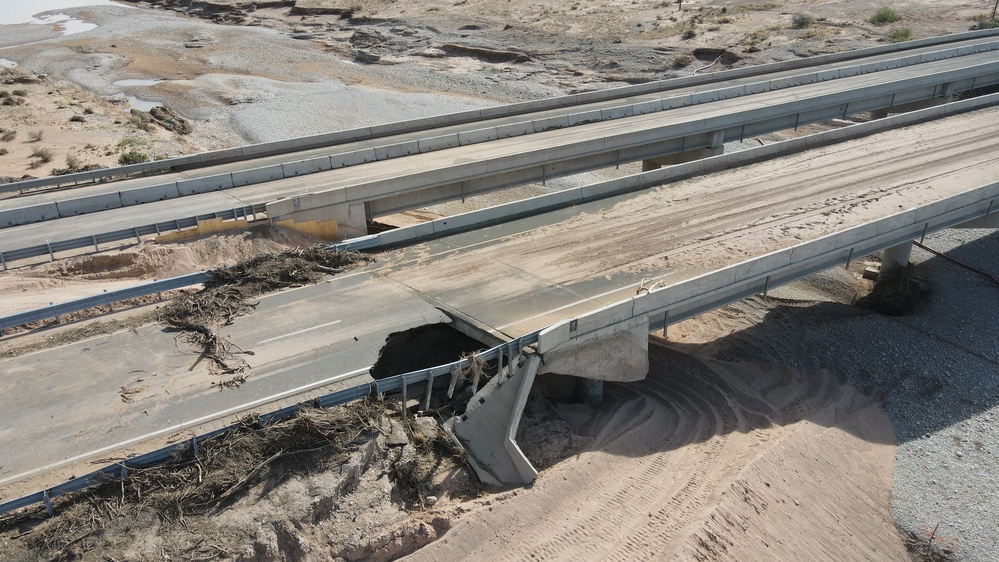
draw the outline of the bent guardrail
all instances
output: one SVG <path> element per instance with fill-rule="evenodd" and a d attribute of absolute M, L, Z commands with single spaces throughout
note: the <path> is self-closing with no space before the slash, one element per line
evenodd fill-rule
<path fill-rule="evenodd" d="M 9 501 L 0 504 L 0 515 L 40 503 L 44 504 L 49 515 L 55 514 L 50 499 L 125 477 L 129 469 L 149 466 L 178 456 L 198 454 L 198 445 L 208 439 L 242 428 L 242 424 L 237 423 L 140 455 L 132 457 L 50 488 Z M 324 395 L 314 399 L 260 415 L 260 423 L 270 424 L 290 417 L 303 408 L 310 407 L 328 408 L 348 403 L 363 398 L 398 392 L 402 394 L 402 402 L 406 402 L 409 389 L 414 386 L 427 385 L 423 402 L 428 405 L 433 389 L 434 381 L 439 377 L 453 374 L 469 365 L 473 359 L 469 358 L 444 365 L 394 376 Z M 476 360 L 497 361 L 497 370 L 505 365 L 511 365 L 524 348 L 537 342 L 538 333 L 535 332 L 476 354 Z"/>
<path fill-rule="evenodd" d="M 203 271 L 147 283 L 127 288 L 46 306 L 31 310 L 6 316 L 0 317 L 0 336 L 4 335 L 5 330 L 25 324 L 54 318 L 95 307 L 107 306 L 126 300 L 150 295 L 203 283 L 210 281 L 215 277 L 211 271 Z"/>
<path fill-rule="evenodd" d="M 102 244 L 135 238 L 137 242 L 141 240 L 141 236 L 154 235 L 196 226 L 201 221 L 218 218 L 225 220 L 233 220 L 242 218 L 253 220 L 256 214 L 264 212 L 263 206 L 247 206 L 242 208 L 231 209 L 123 229 L 119 230 L 27 247 L 8 250 L 0 250 L 0 265 L 4 271 L 9 268 L 8 262 L 35 257 L 48 255 L 52 261 L 56 252 L 92 247 L 98 253 Z"/>

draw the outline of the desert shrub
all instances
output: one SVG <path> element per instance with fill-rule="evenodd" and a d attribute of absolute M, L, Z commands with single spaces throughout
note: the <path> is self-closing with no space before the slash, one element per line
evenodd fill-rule
<path fill-rule="evenodd" d="M 42 140 L 44 135 L 43 131 L 38 130 L 30 133 L 28 137 L 28 142 L 38 142 Z"/>
<path fill-rule="evenodd" d="M 688 40 L 693 38 L 697 36 L 697 32 L 693 26 L 691 26 L 684 30 L 681 36 L 683 40 Z"/>
<path fill-rule="evenodd" d="M 15 139 L 17 132 L 13 130 L 2 130 L 0 133 L 0 141 L 9 142 Z"/>
<path fill-rule="evenodd" d="M 913 310 L 920 301 L 931 293 L 931 288 L 927 280 L 916 274 L 914 266 L 910 264 L 891 271 L 882 276 L 875 284 L 870 293 L 857 301 L 858 306 L 870 309 L 885 315 L 894 316 L 906 314 Z"/>
<path fill-rule="evenodd" d="M 67 168 L 72 169 L 78 169 L 83 167 L 82 163 L 78 157 L 72 154 L 68 154 L 66 158 L 66 162 Z"/>
<path fill-rule="evenodd" d="M 888 42 L 894 43 L 901 42 L 909 40 L 912 36 L 912 32 L 910 28 L 901 27 L 903 28 L 895 28 L 891 29 L 887 35 Z"/>
<path fill-rule="evenodd" d="M 8 91 L 4 90 L 0 90 L 0 99 L 4 99 L 9 98 L 11 94 Z"/>
<path fill-rule="evenodd" d="M 5 148 L 0 148 L 0 156 L 3 156 L 8 154 L 10 152 Z"/>
<path fill-rule="evenodd" d="M 676 56 L 673 62 L 673 68 L 682 68 L 687 66 L 691 64 L 693 60 L 691 56 L 684 54 Z"/>
<path fill-rule="evenodd" d="M 85 122 L 85 118 L 83 116 L 77 115 L 73 115 L 75 116 L 70 117 L 69 121 L 72 122 Z"/>
<path fill-rule="evenodd" d="M 30 157 L 36 160 L 29 165 L 30 170 L 37 168 L 43 164 L 51 162 L 53 157 L 51 150 L 44 148 L 37 148 L 32 151 Z"/>
<path fill-rule="evenodd" d="M 130 150 L 124 153 L 119 157 L 118 162 L 122 166 L 147 162 L 149 159 L 147 155 L 134 150 Z"/>
<path fill-rule="evenodd" d="M 902 20 L 902 16 L 892 8 L 888 6 L 881 6 L 869 20 L 872 23 L 881 25 L 882 24 L 898 22 Z"/>
<path fill-rule="evenodd" d="M 990 19 L 984 16 L 975 19 L 976 23 L 972 28 L 974 30 L 979 30 L 999 28 L 999 20 L 994 19 Z"/>
<path fill-rule="evenodd" d="M 806 14 L 802 14 L 798 13 L 800 14 L 795 14 L 792 18 L 792 27 L 795 29 L 803 29 L 809 27 L 815 23 L 815 19 L 813 16 Z"/>
<path fill-rule="evenodd" d="M 12 91 L 13 96 L 23 97 L 27 97 L 27 90 L 17 89 Z"/>

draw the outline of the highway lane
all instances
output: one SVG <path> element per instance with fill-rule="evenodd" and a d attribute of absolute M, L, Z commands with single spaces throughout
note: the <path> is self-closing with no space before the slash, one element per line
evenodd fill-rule
<path fill-rule="evenodd" d="M 137 206 L 135 224 L 145 224 L 193 215 L 196 208 L 204 212 L 219 211 L 235 207 L 231 201 L 246 205 L 258 204 L 284 197 L 339 189 L 343 189 L 349 198 L 360 198 L 364 193 L 386 195 L 437 178 L 436 184 L 445 184 L 460 180 L 476 169 L 499 171 L 499 166 L 483 162 L 506 158 L 510 169 L 529 166 L 532 161 L 580 144 L 634 146 L 669 138 L 669 131 L 685 126 L 694 127 L 706 119 L 764 108 L 852 90 L 863 90 L 875 85 L 902 81 L 911 76 L 915 69 L 901 68 L 805 86 L 719 101 L 705 106 L 696 106 L 596 123 L 444 150 L 228 190 L 223 193 L 232 200 L 220 207 L 202 206 L 197 202 L 202 196 L 187 197 Z M 101 219 L 108 211 L 0 230 L 3 249 L 44 244 L 46 240 L 63 239 L 127 228 L 128 209 L 118 211 L 111 222 Z M 960 65 L 999 65 L 996 53 L 981 53 L 960 58 Z M 958 61 L 946 60 L 920 65 L 920 72 L 949 72 L 955 69 Z M 217 200 L 219 193 L 208 194 Z"/>
<path fill-rule="evenodd" d="M 370 365 L 388 333 L 444 318 L 427 303 L 444 305 L 498 336 L 513 337 L 634 295 L 642 277 L 673 282 L 999 180 L 999 110 L 991 109 L 883 133 L 770 161 L 378 254 L 378 262 L 320 284 L 263 299 L 256 313 L 239 319 L 226 331 L 238 346 L 255 351 L 249 382 L 237 391 L 214 392 L 202 366 L 190 371 L 195 354 L 155 326 L 1 361 L 0 405 L 9 421 L 0 432 L 1 485 L 36 467 L 51 465 L 278 392 L 311 384 Z M 153 381 L 152 372 L 170 382 L 147 387 L 128 405 L 121 403 L 118 390 Z"/>
<path fill-rule="evenodd" d="M 207 360 L 175 333 L 151 324 L 134 332 L 119 332 L 0 363 L 0 411 L 5 412 L 5 422 L 0 428 L 0 486 L 23 477 L 41 467 L 58 465 L 107 447 L 163 434 L 183 433 L 181 428 L 221 417 L 216 425 L 231 423 L 232 417 L 217 412 L 236 412 L 261 402 L 271 403 L 283 395 L 298 394 L 317 387 L 325 393 L 362 383 L 389 333 L 421 325 L 448 321 L 447 317 L 395 283 L 370 279 L 369 274 L 344 275 L 305 289 L 288 291 L 262 298 L 252 320 L 243 319 L 222 331 L 238 345 L 255 353 L 245 358 L 252 368 L 246 383 L 236 389 L 219 390 L 211 384 L 221 378 L 208 373 Z"/>
<path fill-rule="evenodd" d="M 827 63 L 803 69 L 789 70 L 742 78 L 720 79 L 710 83 L 693 86 L 677 87 L 654 93 L 624 96 L 615 99 L 482 120 L 470 123 L 446 126 L 377 138 L 344 143 L 335 146 L 312 149 L 281 155 L 259 157 L 249 162 L 234 162 L 214 165 L 197 169 L 61 189 L 0 200 L 0 210 L 15 208 L 76 197 L 156 185 L 161 183 L 228 173 L 254 167 L 261 167 L 334 154 L 338 154 L 399 143 L 539 119 L 549 118 L 586 111 L 605 109 L 630 104 L 742 85 L 764 82 L 842 67 L 873 63 L 963 46 L 983 45 L 995 41 L 996 37 L 981 37 L 949 44 L 924 47 L 898 52 L 875 55 L 838 63 Z"/>

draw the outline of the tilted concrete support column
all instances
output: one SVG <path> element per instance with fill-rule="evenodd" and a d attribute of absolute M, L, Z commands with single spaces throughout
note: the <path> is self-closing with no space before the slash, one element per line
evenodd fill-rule
<path fill-rule="evenodd" d="M 451 418 L 444 426 L 464 447 L 473 468 L 484 483 L 495 485 L 530 484 L 537 476 L 537 471 L 520 449 L 515 440 L 522 414 L 541 362 L 540 356 L 533 354 L 527 356 L 522 365 L 515 370 L 501 372 L 486 384 L 469 402 L 465 414 L 458 418 Z"/>
<path fill-rule="evenodd" d="M 912 241 L 888 248 L 883 253 L 883 257 L 880 269 L 879 275 L 883 276 L 894 270 L 908 266 L 912 247 Z"/>

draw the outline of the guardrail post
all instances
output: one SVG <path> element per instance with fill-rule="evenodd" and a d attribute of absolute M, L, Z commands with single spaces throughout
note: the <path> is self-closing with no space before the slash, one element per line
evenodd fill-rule
<path fill-rule="evenodd" d="M 161 234 L 159 223 L 154 223 L 154 227 L 156 232 L 157 237 L 158 236 L 162 235 Z"/>
<path fill-rule="evenodd" d="M 405 375 L 401 375 L 402 391 L 402 403 L 401 412 L 404 419 L 408 417 L 407 413 L 408 391 L 406 379 Z"/>
<path fill-rule="evenodd" d="M 434 377 L 432 369 L 427 369 L 427 387 L 422 407 L 423 410 L 428 410 L 430 406 Z"/>
<path fill-rule="evenodd" d="M 844 266 L 844 269 L 848 269 L 852 259 L 853 249 L 855 248 L 851 247 L 848 253 L 848 256 L 846 262 Z"/>
<path fill-rule="evenodd" d="M 764 288 L 763 293 L 763 299 L 766 300 L 768 296 L 768 288 L 769 284 L 770 276 L 768 275 L 765 280 Z"/>
<path fill-rule="evenodd" d="M 921 245 L 924 241 L 925 237 L 928 227 L 928 222 L 924 223 L 924 227 L 921 234 L 919 241 Z M 989 216 L 986 216 L 986 221 L 988 217 Z"/>
<path fill-rule="evenodd" d="M 179 231 L 181 229 L 179 219 L 175 219 L 175 230 Z"/>
<path fill-rule="evenodd" d="M 138 227 L 134 227 L 134 229 L 133 229 L 137 242 L 137 243 L 141 243 L 141 238 L 139 232 Z"/>
<path fill-rule="evenodd" d="M 99 252 L 100 251 L 96 235 L 92 235 L 92 241 L 94 246 L 95 252 Z"/>
<path fill-rule="evenodd" d="M 7 271 L 8 267 L 6 262 L 5 257 L 2 251 L 0 251 L 0 264 L 2 264 L 3 271 Z"/>
<path fill-rule="evenodd" d="M 54 516 L 54 511 L 50 499 L 49 490 L 45 489 L 42 493 L 43 497 L 43 502 L 45 506 L 47 514 L 50 517 Z"/>
<path fill-rule="evenodd" d="M 195 458 L 199 456 L 199 449 L 196 437 L 192 437 L 190 441 L 191 445 L 191 450 Z"/>
<path fill-rule="evenodd" d="M 49 254 L 50 260 L 50 262 L 54 261 L 54 255 L 52 247 L 49 241 L 47 239 L 46 241 L 46 246 Z"/>

